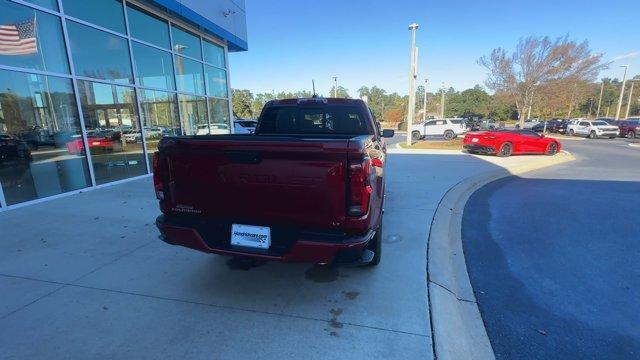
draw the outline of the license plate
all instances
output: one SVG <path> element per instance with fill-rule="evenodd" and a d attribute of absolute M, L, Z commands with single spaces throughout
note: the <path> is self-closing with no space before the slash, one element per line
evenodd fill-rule
<path fill-rule="evenodd" d="M 472 138 L 472 140 L 471 141 L 475 143 L 479 141 L 479 139 L 477 138 Z"/>
<path fill-rule="evenodd" d="M 231 245 L 238 246 L 262 249 L 268 249 L 270 246 L 270 228 L 268 227 L 237 224 L 233 224 L 231 234 Z"/>

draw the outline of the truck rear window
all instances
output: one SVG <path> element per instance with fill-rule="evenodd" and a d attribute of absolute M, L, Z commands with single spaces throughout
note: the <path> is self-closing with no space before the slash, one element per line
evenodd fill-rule
<path fill-rule="evenodd" d="M 301 106 L 274 106 L 266 108 L 260 119 L 258 129 L 256 133 L 263 134 L 331 134 L 354 135 L 363 135 L 371 133 L 367 125 L 367 118 L 359 107 L 340 105 L 327 105 L 319 107 Z"/>

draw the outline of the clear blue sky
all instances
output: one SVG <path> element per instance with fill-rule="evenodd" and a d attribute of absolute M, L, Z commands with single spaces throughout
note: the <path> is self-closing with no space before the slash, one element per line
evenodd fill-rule
<path fill-rule="evenodd" d="M 640 0 L 617 0 L 594 2 L 579 0 L 469 0 L 457 1 L 411 0 L 379 1 L 353 0 L 291 1 L 246 0 L 249 52 L 230 53 L 231 84 L 233 88 L 248 89 L 257 92 L 311 90 L 311 79 L 315 79 L 318 92 L 328 95 L 333 75 L 339 76 L 339 85 L 345 86 L 353 97 L 359 87 L 377 85 L 390 92 L 407 93 L 410 37 L 407 26 L 414 21 L 420 25 L 417 36 L 420 56 L 419 65 L 419 78 L 429 77 L 428 91 L 434 91 L 444 83 L 459 90 L 485 83 L 486 72 L 475 61 L 497 46 L 512 50 L 519 38 L 530 35 L 558 37 L 566 35 L 578 41 L 588 40 L 593 52 L 604 53 L 607 62 L 618 58 L 601 77 L 622 77 L 622 71 L 618 65 L 630 64 L 630 76 L 640 73 Z"/>

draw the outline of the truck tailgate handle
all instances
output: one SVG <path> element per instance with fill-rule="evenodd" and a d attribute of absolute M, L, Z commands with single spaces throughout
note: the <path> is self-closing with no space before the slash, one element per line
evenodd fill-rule
<path fill-rule="evenodd" d="M 225 151 L 225 155 L 229 161 L 233 163 L 248 164 L 257 164 L 261 162 L 262 158 L 260 153 L 253 151 Z"/>

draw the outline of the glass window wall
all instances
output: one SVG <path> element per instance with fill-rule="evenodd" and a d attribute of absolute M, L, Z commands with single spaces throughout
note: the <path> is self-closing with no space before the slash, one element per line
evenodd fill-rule
<path fill-rule="evenodd" d="M 183 95 L 178 95 L 180 108 L 181 124 L 183 130 L 186 135 L 209 135 L 209 129 L 207 117 L 206 98 L 199 96 Z"/>
<path fill-rule="evenodd" d="M 169 27 L 167 22 L 145 12 L 128 4 L 127 8 L 130 31 L 132 37 L 136 38 L 163 48 L 169 49 L 170 47 Z"/>
<path fill-rule="evenodd" d="M 67 21 L 67 25 L 71 49 L 76 75 L 98 79 L 109 80 L 120 83 L 133 83 L 133 79 L 128 44 L 127 39 L 71 21 Z"/>
<path fill-rule="evenodd" d="M 176 70 L 177 74 L 176 78 L 178 91 L 205 95 L 204 75 L 203 70 L 203 64 L 199 62 L 179 56 L 175 56 L 176 66 Z"/>
<path fill-rule="evenodd" d="M 50 196 L 91 186 L 91 182 L 85 153 L 78 150 L 83 148 L 80 123 L 71 81 L 68 79 L 10 71 L 0 70 L 0 148 L 0 182 L 8 205 Z"/>
<path fill-rule="evenodd" d="M 225 68 L 225 60 L 224 49 L 220 46 L 206 40 L 204 40 L 203 43 L 204 57 L 204 61 L 221 68 Z"/>
<path fill-rule="evenodd" d="M 147 90 L 140 90 L 140 99 L 142 108 L 143 122 L 148 156 L 151 164 L 154 151 L 158 150 L 157 146 L 162 137 L 167 136 L 178 136 L 182 134 L 178 112 L 177 99 L 175 94 L 161 91 Z"/>
<path fill-rule="evenodd" d="M 80 98 L 90 152 L 92 159 L 96 183 L 100 184 L 145 174 L 146 168 L 143 149 L 142 134 L 138 118 L 136 96 L 133 88 L 86 81 L 79 81 Z"/>
<path fill-rule="evenodd" d="M 228 102 L 226 99 L 209 98 L 208 100 L 210 119 L 210 123 L 212 127 L 211 134 L 226 134 L 230 133 L 230 120 Z M 216 131 L 212 131 L 214 127 Z"/>
<path fill-rule="evenodd" d="M 125 34 L 125 25 L 122 0 L 63 0 L 64 12 L 68 15 L 88 22 L 120 33 Z"/>
<path fill-rule="evenodd" d="M 133 42 L 133 52 L 136 69 L 137 83 L 142 86 L 170 90 L 174 90 L 175 86 L 174 81 L 172 57 L 170 53 L 138 43 Z"/>
<path fill-rule="evenodd" d="M 200 41 L 199 37 L 176 26 L 172 26 L 173 50 L 177 53 L 185 55 L 200 60 L 202 59 L 202 53 Z"/>
<path fill-rule="evenodd" d="M 65 13 L 72 18 L 66 20 L 55 14 L 37 10 L 28 3 L 58 12 L 58 0 L 27 0 L 19 3 L 6 0 L 0 0 L 0 24 L 5 32 L 0 35 L 17 37 L 17 48 L 0 43 L 0 188 L 9 206 L 23 202 L 90 187 L 93 174 L 96 185 L 148 174 L 147 161 L 151 161 L 162 136 L 227 134 L 231 131 L 225 55 L 226 48 L 171 23 L 162 15 L 152 14 L 131 4 L 124 8 L 122 0 L 62 0 Z M 35 70 L 58 75 L 48 76 L 30 73 Z M 64 38 L 62 21 L 66 21 L 68 39 Z M 84 117 L 86 132 L 82 133 L 80 114 Z M 126 29 L 124 10 L 128 15 L 130 29 Z M 73 60 L 66 58 L 68 49 Z M 118 35 L 93 25 L 122 34 Z"/>
<path fill-rule="evenodd" d="M 205 65 L 205 72 L 207 91 L 208 95 L 222 98 L 226 98 L 228 94 L 227 92 L 227 88 L 226 71 L 218 68 L 207 65 Z"/>
<path fill-rule="evenodd" d="M 69 69 L 60 19 L 56 16 L 5 0 L 0 0 L 0 26 L 0 64 L 15 67 L 60 73 L 69 73 Z"/>
<path fill-rule="evenodd" d="M 58 7 L 57 0 L 25 0 L 25 1 L 51 10 L 58 11 Z"/>

